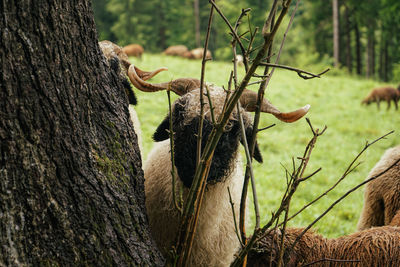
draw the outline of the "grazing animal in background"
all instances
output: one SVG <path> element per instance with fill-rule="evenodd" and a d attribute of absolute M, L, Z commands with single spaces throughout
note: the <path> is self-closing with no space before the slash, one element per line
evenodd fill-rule
<path fill-rule="evenodd" d="M 189 59 L 201 59 L 203 58 L 204 48 L 195 48 L 195 49 L 185 52 L 182 56 Z M 212 59 L 211 51 L 207 50 L 206 55 L 206 59 Z"/>
<path fill-rule="evenodd" d="M 310 230 L 305 233 L 291 251 L 288 250 L 303 230 L 303 228 L 287 228 L 284 237 L 284 243 L 283 266 L 291 267 L 308 265 L 313 266 L 357 266 L 361 267 L 370 266 L 400 266 L 400 211 L 393 219 L 390 226 L 375 227 L 338 238 L 330 239 L 325 238 L 321 235 L 315 233 Z M 262 267 L 277 266 L 279 259 L 279 251 L 282 234 L 281 230 L 277 229 L 272 231 L 264 237 L 260 239 L 250 251 L 247 257 L 247 266 Z"/>
<path fill-rule="evenodd" d="M 160 124 L 156 130 L 153 137 L 156 142 L 144 165 L 146 204 L 151 232 L 161 250 L 166 256 L 177 235 L 181 219 L 180 214 L 175 208 L 173 203 L 172 188 L 171 164 L 169 132 L 169 118 L 172 117 L 174 140 L 173 150 L 175 159 L 176 186 L 177 192 L 183 187 L 184 200 L 193 181 L 196 166 L 196 150 L 198 123 L 200 119 L 200 81 L 196 79 L 178 79 L 168 83 L 152 84 L 145 82 L 138 77 L 131 65 L 129 72 L 135 86 L 144 91 L 156 91 L 168 88 L 181 96 L 173 104 L 171 113 Z M 238 210 L 243 182 L 242 164 L 239 151 L 239 143 L 243 141 L 238 116 L 238 111 L 234 109 L 214 152 L 207 181 L 207 185 L 200 211 L 198 222 L 188 266 L 228 266 L 240 246 L 235 231 L 232 212 L 227 187 L 230 188 L 232 199 L 235 204 L 235 215 L 239 214 Z M 246 89 L 240 100 L 240 107 L 239 111 L 243 116 L 246 138 L 250 138 L 253 126 L 250 117 L 246 110 L 255 110 L 257 93 Z M 265 99 L 262 105 L 262 111 L 269 113 L 286 122 L 296 121 L 307 113 L 309 106 L 290 113 L 281 113 Z M 226 96 L 225 90 L 214 85 L 208 85 L 210 96 L 216 118 L 221 114 Z M 205 104 L 205 118 L 203 126 L 203 148 L 213 128 L 208 98 L 204 96 Z M 257 145 L 254 156 L 257 161 L 262 162 L 262 157 Z"/>
<path fill-rule="evenodd" d="M 364 195 L 364 205 L 357 226 L 358 230 L 362 230 L 377 226 L 389 225 L 397 211 L 400 210 L 400 163 L 398 163 L 381 176 L 366 184 Z M 377 175 L 385 170 L 400 159 L 400 145 L 387 150 L 378 162 L 370 172 L 367 179 Z"/>
<path fill-rule="evenodd" d="M 243 56 L 239 54 L 237 55 L 236 56 L 236 60 L 238 65 L 243 65 Z"/>
<path fill-rule="evenodd" d="M 171 46 L 166 49 L 163 53 L 163 54 L 173 56 L 182 56 L 187 52 L 189 51 L 187 47 L 184 45 L 174 45 L 176 46 Z"/>
<path fill-rule="evenodd" d="M 389 109 L 392 101 L 394 102 L 395 108 L 397 111 L 398 107 L 398 102 L 400 98 L 400 87 L 396 90 L 395 88 L 389 87 L 383 87 L 374 89 L 368 94 L 366 98 L 363 99 L 362 104 L 370 105 L 373 101 L 377 103 L 378 111 L 380 108 L 380 101 L 386 101 L 388 104 L 387 109 Z"/>
<path fill-rule="evenodd" d="M 136 57 L 140 59 L 141 59 L 143 52 L 144 54 L 144 49 L 141 45 L 137 44 L 132 44 L 125 46 L 122 48 L 124 53 L 126 53 L 127 56 L 132 57 L 130 56 Z"/>
<path fill-rule="evenodd" d="M 117 72 L 123 83 L 125 92 L 128 98 L 129 104 L 129 111 L 131 120 L 136 134 L 138 139 L 139 148 L 142 152 L 142 143 L 141 130 L 140 123 L 135 110 L 134 107 L 137 103 L 137 99 L 127 78 L 128 70 L 131 64 L 129 61 L 128 57 L 121 47 L 107 40 L 104 40 L 98 43 L 106 59 L 111 71 Z M 141 79 L 146 80 L 151 78 L 157 74 L 162 71 L 167 70 L 167 68 L 161 68 L 156 70 L 152 72 L 143 71 L 136 67 L 135 68 L 136 72 Z"/>

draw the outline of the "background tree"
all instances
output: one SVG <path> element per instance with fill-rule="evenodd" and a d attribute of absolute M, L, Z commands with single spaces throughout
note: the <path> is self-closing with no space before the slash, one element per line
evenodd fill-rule
<path fill-rule="evenodd" d="M 333 22 L 333 49 L 334 65 L 335 67 L 339 67 L 339 20 L 339 5 L 338 0 L 332 0 L 332 8 L 333 14 L 332 12 Z"/>
<path fill-rule="evenodd" d="M 371 78 L 378 78 L 385 81 L 400 79 L 400 52 L 399 19 L 397 15 L 400 10 L 400 2 L 395 0 L 370 0 L 362 2 L 354 0 L 335 0 L 330 1 L 311 0 L 300 2 L 299 11 L 292 30 L 297 37 L 290 37 L 286 51 L 282 58 L 282 63 L 294 65 L 334 65 L 335 62 L 350 72 L 354 69 L 357 74 Z M 175 0 L 166 1 L 156 0 L 94 0 L 94 6 L 99 34 L 101 39 L 109 39 L 123 45 L 130 43 L 138 43 L 144 46 L 147 52 L 160 52 L 170 45 L 183 44 L 191 49 L 203 45 L 206 28 L 206 24 L 208 13 L 208 1 L 186 0 L 181 1 Z M 271 1 L 267 0 L 219 0 L 218 4 L 224 11 L 225 15 L 231 23 L 235 21 L 242 8 L 253 8 L 249 14 L 252 25 L 261 27 L 266 16 L 266 10 L 270 9 Z M 224 23 L 221 18 L 214 18 L 209 48 L 213 53 L 213 58 L 217 60 L 231 60 L 231 51 L 229 44 L 231 37 L 228 31 L 223 27 Z M 332 19 L 333 11 L 333 6 L 337 6 L 336 20 Z M 260 44 L 262 40 L 255 39 L 254 47 Z M 195 13 L 198 1 L 198 17 Z M 200 21 L 200 25 L 196 26 L 196 21 Z M 334 39 L 334 27 L 337 31 Z M 248 23 L 246 18 L 242 24 Z M 338 23 L 333 26 L 337 19 Z"/>
<path fill-rule="evenodd" d="M 161 265 L 163 260 L 149 235 L 144 205 L 143 174 L 137 140 L 130 121 L 127 106 L 127 100 L 119 76 L 110 71 L 99 49 L 91 4 L 86 0 L 68 1 L 2 1 L 0 25 L 1 32 L 0 51 L 2 66 L 0 98 L 0 200 L 0 266 L 30 265 L 35 266 L 126 266 Z"/>

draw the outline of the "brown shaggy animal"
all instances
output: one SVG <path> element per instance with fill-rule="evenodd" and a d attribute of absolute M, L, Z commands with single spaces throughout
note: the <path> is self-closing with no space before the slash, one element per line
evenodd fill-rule
<path fill-rule="evenodd" d="M 346 236 L 332 239 L 325 238 L 321 235 L 308 231 L 295 246 L 293 251 L 285 251 L 283 256 L 284 266 L 302 266 L 308 264 L 311 266 L 355 266 L 363 267 L 370 266 L 400 266 L 400 227 L 386 226 L 369 229 Z M 277 266 L 279 255 L 279 250 L 281 235 L 279 228 L 260 240 L 253 249 L 249 250 L 247 266 Z M 303 230 L 302 228 L 287 228 L 284 240 L 284 247 L 288 248 Z M 333 259 L 341 261 L 332 261 Z"/>
<path fill-rule="evenodd" d="M 378 226 L 388 225 L 392 220 L 397 211 L 400 210 L 400 163 L 397 163 L 396 165 L 384 174 L 376 179 L 368 183 L 365 188 L 364 199 L 364 203 L 360 218 L 357 226 L 358 230 L 363 230 L 371 227 Z M 367 179 L 380 173 L 386 169 L 399 159 L 400 159 L 400 145 L 387 150 L 379 161 L 370 172 Z"/>
<path fill-rule="evenodd" d="M 377 88 L 372 90 L 368 95 L 362 102 L 362 104 L 370 105 L 373 101 L 377 103 L 378 111 L 380 108 L 380 101 L 386 101 L 388 104 L 387 109 L 389 109 L 392 101 L 394 102 L 395 108 L 397 111 L 398 107 L 398 102 L 400 98 L 400 86 L 398 90 L 394 89 L 396 88 L 388 87 L 380 87 L 382 88 Z"/>
<path fill-rule="evenodd" d="M 166 49 L 163 53 L 163 54 L 167 55 L 176 56 L 182 56 L 187 52 L 189 51 L 187 47 L 184 45 L 174 45 L 176 46 L 171 46 Z"/>
<path fill-rule="evenodd" d="M 204 48 L 195 48 L 195 49 L 185 52 L 182 56 L 189 59 L 202 59 L 203 57 Z M 206 59 L 212 59 L 211 51 L 207 50 L 206 55 Z"/>
<path fill-rule="evenodd" d="M 141 45 L 137 44 L 131 44 L 124 47 L 123 48 L 123 52 L 124 52 L 129 56 L 131 56 L 141 58 L 143 53 L 144 53 L 144 49 Z"/>

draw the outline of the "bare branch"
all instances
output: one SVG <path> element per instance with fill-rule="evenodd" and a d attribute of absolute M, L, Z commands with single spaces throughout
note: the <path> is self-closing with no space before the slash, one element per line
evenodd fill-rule
<path fill-rule="evenodd" d="M 260 132 L 266 130 L 275 126 L 277 124 L 273 124 L 271 125 L 270 125 L 266 127 L 261 128 L 256 131 Z"/>
<path fill-rule="evenodd" d="M 235 229 L 235 232 L 240 243 L 243 248 L 243 243 L 241 239 L 239 234 L 238 227 L 236 219 L 236 216 L 234 208 L 234 203 L 231 196 L 230 188 L 228 186 L 227 188 L 229 196 L 229 200 L 231 205 L 233 217 Z"/>
<path fill-rule="evenodd" d="M 183 211 L 182 208 L 182 203 L 178 204 L 176 197 L 176 184 L 175 167 L 174 146 L 174 135 L 173 130 L 172 115 L 170 116 L 169 125 L 170 146 L 171 164 L 171 168 L 172 186 L 172 190 L 173 202 L 175 207 L 179 212 L 181 215 Z M 170 90 L 167 90 L 168 101 L 169 107 L 169 114 L 172 114 L 171 102 L 170 95 Z M 181 199 L 182 195 L 180 198 Z"/>
<path fill-rule="evenodd" d="M 325 259 L 321 259 L 307 264 L 300 266 L 302 267 L 311 266 L 318 263 L 327 261 L 330 262 L 347 263 L 351 263 L 360 262 L 360 260 L 341 260 L 337 259 L 323 258 Z"/>
<path fill-rule="evenodd" d="M 321 76 L 330 70 L 329 68 L 318 74 L 314 74 L 310 72 L 296 68 L 284 65 L 275 64 L 266 62 L 263 62 L 259 65 L 266 66 L 284 69 L 293 71 L 297 72 L 297 73 L 300 77 L 304 79 L 321 78 Z M 308 75 L 310 76 L 305 76 L 304 74 Z"/>
<path fill-rule="evenodd" d="M 304 229 L 300 235 L 296 238 L 295 242 L 291 245 L 291 249 L 293 249 L 295 245 L 308 230 L 316 223 L 322 218 L 335 206 L 339 203 L 350 194 L 355 191 L 362 186 L 371 181 L 374 180 L 382 175 L 388 171 L 392 168 L 399 162 L 400 162 L 400 158 L 393 163 L 393 164 L 377 175 L 370 178 L 359 184 L 348 191 L 338 199 L 329 207 L 308 226 Z"/>
<path fill-rule="evenodd" d="M 293 219 L 295 217 L 300 213 L 319 200 L 324 196 L 326 195 L 335 188 L 336 188 L 338 184 L 342 182 L 352 170 L 354 170 L 353 166 L 359 158 L 367 149 L 378 141 L 383 139 L 394 132 L 395 131 L 392 131 L 378 138 L 372 142 L 370 143 L 367 142 L 365 146 L 353 160 L 349 165 L 337 182 L 331 187 L 309 203 L 303 207 L 289 218 L 289 220 Z M 357 164 L 356 167 L 358 166 Z"/>

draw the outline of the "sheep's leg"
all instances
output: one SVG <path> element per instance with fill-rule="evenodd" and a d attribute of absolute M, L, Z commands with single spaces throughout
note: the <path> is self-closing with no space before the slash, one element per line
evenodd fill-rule
<path fill-rule="evenodd" d="M 380 100 L 378 99 L 376 99 L 377 107 L 379 111 L 380 109 Z"/>
<path fill-rule="evenodd" d="M 358 230 L 362 230 L 370 228 L 374 226 L 380 226 L 384 225 L 384 216 L 385 212 L 384 203 L 380 195 L 375 192 L 371 190 L 370 192 L 367 187 L 364 196 L 364 203 L 363 207 L 357 227 Z"/>
<path fill-rule="evenodd" d="M 390 99 L 386 102 L 388 103 L 387 110 L 389 110 L 391 105 L 391 100 Z"/>
<path fill-rule="evenodd" d="M 394 101 L 395 109 L 398 110 L 398 99 L 394 99 Z"/>

